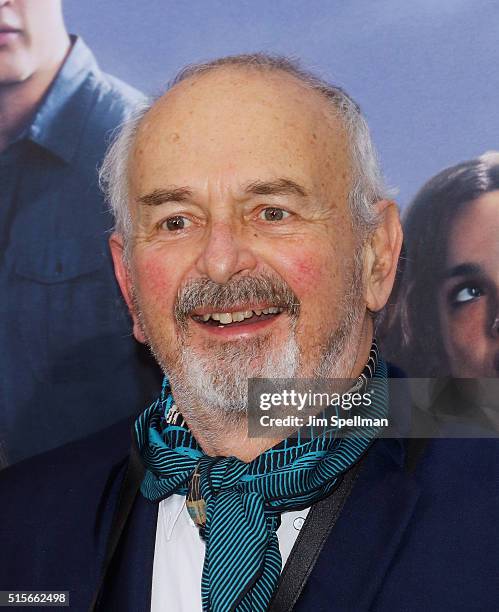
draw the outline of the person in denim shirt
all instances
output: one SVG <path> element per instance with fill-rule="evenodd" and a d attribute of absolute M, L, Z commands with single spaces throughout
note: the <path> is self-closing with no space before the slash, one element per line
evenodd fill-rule
<path fill-rule="evenodd" d="M 64 25 L 60 0 L 0 0 L 0 347 L 0 452 L 12 463 L 96 431 L 140 409 L 157 390 L 157 369 L 147 352 L 130 335 L 128 317 L 115 281 L 107 241 L 112 222 L 99 189 L 97 171 L 112 132 L 144 98 L 140 92 L 100 71 L 93 55 L 81 38 L 68 35 Z"/>

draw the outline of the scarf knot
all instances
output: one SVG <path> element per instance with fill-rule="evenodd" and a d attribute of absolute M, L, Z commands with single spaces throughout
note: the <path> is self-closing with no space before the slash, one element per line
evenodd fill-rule
<path fill-rule="evenodd" d="M 201 479 L 201 491 L 203 498 L 207 501 L 222 492 L 236 489 L 240 482 L 241 477 L 248 472 L 248 465 L 235 457 L 219 457 L 203 456 L 198 463 L 198 469 Z"/>

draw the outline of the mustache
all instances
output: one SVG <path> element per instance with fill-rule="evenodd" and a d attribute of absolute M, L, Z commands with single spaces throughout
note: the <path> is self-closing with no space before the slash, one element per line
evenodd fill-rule
<path fill-rule="evenodd" d="M 263 274 L 255 277 L 247 276 L 233 279 L 226 283 L 220 284 L 206 278 L 202 279 L 195 279 L 182 286 L 177 294 L 174 307 L 174 314 L 178 324 L 184 327 L 190 315 L 195 309 L 208 308 L 214 312 L 224 312 L 239 304 L 268 302 L 286 311 L 292 319 L 296 320 L 299 316 L 300 306 L 300 301 L 290 287 L 281 278 Z"/>

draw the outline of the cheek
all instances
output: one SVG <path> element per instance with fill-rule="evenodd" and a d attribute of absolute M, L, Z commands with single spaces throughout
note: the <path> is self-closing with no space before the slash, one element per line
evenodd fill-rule
<path fill-rule="evenodd" d="M 297 246 L 293 253 L 289 253 L 279 261 L 279 268 L 274 266 L 275 270 L 290 286 L 301 302 L 301 315 L 297 330 L 299 340 L 304 350 L 314 350 L 321 347 L 329 333 L 336 326 L 339 313 L 335 305 L 340 303 L 341 296 L 343 289 L 340 271 L 331 257 L 324 257 L 325 248 L 321 254 L 320 249 L 305 251 Z"/>
<path fill-rule="evenodd" d="M 324 259 L 318 252 L 306 251 L 301 248 L 297 247 L 295 253 L 287 253 L 282 255 L 279 260 L 279 267 L 275 269 L 291 287 L 300 299 L 304 298 L 308 295 L 313 293 L 317 294 L 323 290 L 327 290 L 334 282 L 337 275 L 337 271 L 333 266 L 331 262 Z"/>
<path fill-rule="evenodd" d="M 447 311 L 443 318 L 443 333 L 448 349 L 451 353 L 451 358 L 463 358 L 479 354 L 486 340 L 484 336 L 484 329 L 486 314 L 485 302 L 467 305 L 456 311 Z"/>
<path fill-rule="evenodd" d="M 171 310 L 177 292 L 178 284 L 178 280 L 175 273 L 176 267 L 165 264 L 162 258 L 152 257 L 150 258 L 140 258 L 135 262 L 134 269 L 134 279 L 141 279 L 136 281 L 137 290 L 143 304 L 153 304 L 158 305 L 161 310 Z"/>

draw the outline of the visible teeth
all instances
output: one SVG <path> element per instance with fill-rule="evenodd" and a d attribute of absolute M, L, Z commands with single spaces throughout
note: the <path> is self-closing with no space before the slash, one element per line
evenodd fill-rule
<path fill-rule="evenodd" d="M 241 311 L 230 313 L 208 313 L 201 315 L 202 322 L 207 322 L 210 318 L 221 323 L 223 325 L 235 322 L 242 322 L 243 320 L 248 319 L 255 315 L 260 316 L 263 314 L 276 314 L 282 312 L 282 309 L 278 307 L 269 307 L 262 310 L 255 310 Z"/>

